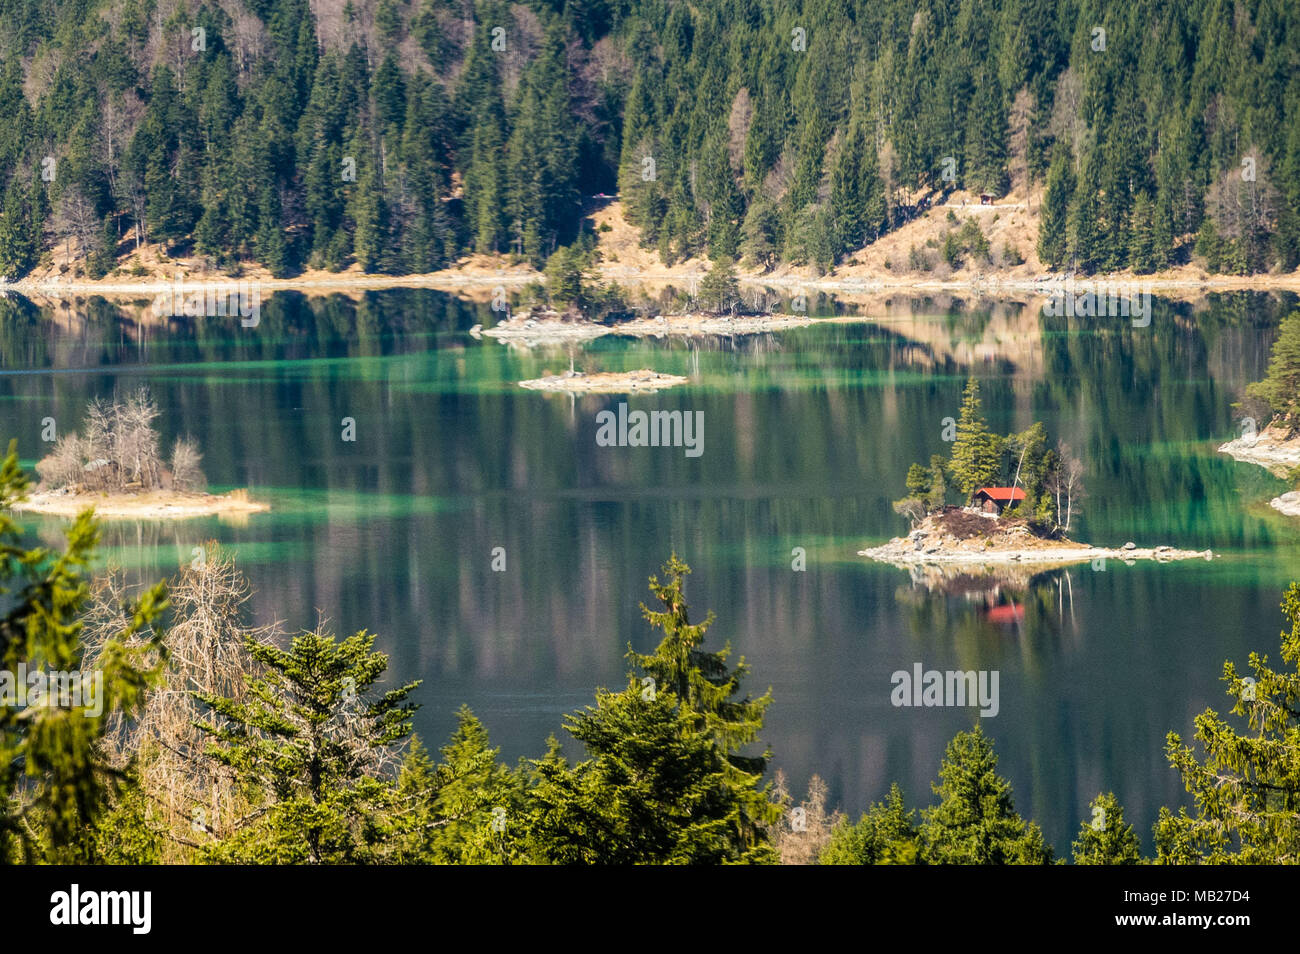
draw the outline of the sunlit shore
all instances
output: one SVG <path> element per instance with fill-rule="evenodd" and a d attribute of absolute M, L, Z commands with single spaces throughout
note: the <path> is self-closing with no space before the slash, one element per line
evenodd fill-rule
<path fill-rule="evenodd" d="M 13 510 L 69 517 L 73 517 L 87 509 L 93 508 L 97 517 L 105 519 L 184 519 L 207 516 L 244 515 L 271 510 L 268 504 L 248 499 L 248 491 L 240 489 L 223 495 L 164 490 L 141 493 L 75 493 L 59 491 L 36 492 L 13 505 Z"/>

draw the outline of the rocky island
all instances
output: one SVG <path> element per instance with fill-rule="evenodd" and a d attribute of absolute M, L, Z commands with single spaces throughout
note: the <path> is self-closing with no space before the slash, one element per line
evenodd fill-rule
<path fill-rule="evenodd" d="M 1126 561 L 1151 560 L 1162 562 L 1192 559 L 1212 559 L 1212 551 L 1179 550 L 1169 546 L 1141 547 L 1132 542 L 1111 548 L 1082 544 L 1064 537 L 1051 538 L 1042 536 L 1024 519 L 998 517 L 975 509 L 951 506 L 927 516 L 904 537 L 895 538 L 885 545 L 859 551 L 859 555 L 901 567 L 938 564 L 986 566 L 1012 564 L 1041 569 L 1106 559 Z"/>
<path fill-rule="evenodd" d="M 772 314 L 744 315 L 720 315 L 701 313 L 639 317 L 617 322 L 605 323 L 585 318 L 566 316 L 552 311 L 530 312 L 516 314 L 494 326 L 480 332 L 483 336 L 530 345 L 589 340 L 611 334 L 638 337 L 693 337 L 711 335 L 757 334 L 806 326 L 816 320 L 807 317 Z"/>
<path fill-rule="evenodd" d="M 624 372 L 598 372 L 588 373 L 576 370 L 520 382 L 520 386 L 528 389 L 552 392 L 603 394 L 649 393 L 687 383 L 689 379 L 684 376 L 661 373 L 648 369 Z"/>
<path fill-rule="evenodd" d="M 859 555 L 908 569 L 927 564 L 973 567 L 1018 566 L 1043 569 L 1104 559 L 1172 561 L 1197 558 L 1212 559 L 1212 551 L 1179 550 L 1169 546 L 1141 547 L 1131 541 L 1113 549 L 1080 543 L 1067 536 L 1084 494 L 1082 463 L 1063 441 L 1051 448 L 1044 425 L 1036 423 L 1023 432 L 1002 436 L 990 432 L 982 416 L 978 380 L 968 380 L 959 419 L 953 425 L 951 456 L 933 455 L 928 466 L 917 463 L 910 466 L 906 481 L 908 495 L 894 503 L 894 511 L 911 519 L 911 532 L 883 545 L 859 551 Z M 954 489 L 961 495 L 962 505 L 951 505 L 948 500 Z"/>

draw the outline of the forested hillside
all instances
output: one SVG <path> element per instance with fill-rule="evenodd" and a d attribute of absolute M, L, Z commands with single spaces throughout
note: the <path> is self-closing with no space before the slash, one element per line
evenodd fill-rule
<path fill-rule="evenodd" d="M 671 263 L 691 254 L 828 267 L 913 216 L 921 198 L 957 188 L 997 193 L 1044 184 L 1038 254 L 1048 267 L 1148 272 L 1195 258 L 1211 270 L 1238 273 L 1296 268 L 1300 251 L 1300 6 L 1290 0 L 872 0 L 695 0 L 532 0 L 526 3 L 462 0 L 0 0 L 0 273 L 14 280 L 68 241 L 90 277 L 103 277 L 145 242 L 202 255 L 227 272 L 256 261 L 280 277 L 312 267 L 405 273 L 442 269 L 469 252 L 512 254 L 536 265 L 580 236 L 582 196 L 617 190 L 645 242 Z"/>

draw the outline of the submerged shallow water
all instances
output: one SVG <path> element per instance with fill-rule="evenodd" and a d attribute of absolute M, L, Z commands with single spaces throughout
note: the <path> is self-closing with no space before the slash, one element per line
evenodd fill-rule
<path fill-rule="evenodd" d="M 887 323 L 828 323 L 778 335 L 680 342 L 605 337 L 587 345 L 529 352 L 467 333 L 493 319 L 487 308 L 432 291 L 395 291 L 315 300 L 284 293 L 267 302 L 256 330 L 224 318 L 139 327 L 103 301 L 53 312 L 13 298 L 0 301 L 0 434 L 15 437 L 29 467 L 42 452 L 42 419 L 76 429 L 87 399 L 147 381 L 161 406 L 164 438 L 196 437 L 213 488 L 248 487 L 274 509 L 243 522 L 113 523 L 104 529 L 108 557 L 150 578 L 171 574 L 207 538 L 231 547 L 255 587 L 254 616 L 299 630 L 327 617 L 335 631 L 375 630 L 396 679 L 423 678 L 417 729 L 432 747 L 444 740 L 463 701 L 481 716 L 506 759 L 540 755 L 564 713 L 592 701 L 594 687 L 623 685 L 628 644 L 644 652 L 657 641 L 639 616 L 647 578 L 674 549 L 695 571 L 686 591 L 697 618 L 714 609 L 713 644 L 728 640 L 752 667 L 750 689 L 774 691 L 764 738 L 798 794 L 814 772 L 828 780 L 832 802 L 856 815 L 898 780 L 912 805 L 927 804 L 945 743 L 979 718 L 974 708 L 895 708 L 890 675 L 899 669 L 998 670 L 999 712 L 986 720 L 1021 812 L 1038 820 L 1057 849 L 1066 853 L 1095 793 L 1113 789 L 1146 842 L 1158 806 L 1182 804 L 1182 787 L 1162 755 L 1167 731 L 1190 735 L 1195 713 L 1229 705 L 1219 678 L 1224 660 L 1276 650 L 1282 588 L 1300 573 L 1300 524 L 1266 507 L 1284 483 L 1214 450 L 1237 431 L 1233 402 L 1246 382 L 1262 377 L 1279 316 L 1296 305 L 1293 296 L 1223 295 L 1194 306 L 1158 302 L 1150 328 L 1104 319 L 1066 321 L 1011 302 L 895 301 Z M 956 415 L 967 375 L 979 376 L 989 425 L 1003 433 L 1041 420 L 1085 460 L 1087 495 L 1074 537 L 1094 543 L 1214 548 L 1215 562 L 1074 568 L 1022 584 L 959 584 L 932 590 L 855 554 L 906 529 L 891 509 L 910 463 L 943 452 L 942 419 Z M 694 458 L 679 448 L 597 446 L 597 415 L 624 398 L 535 394 L 515 382 L 570 367 L 591 370 L 650 369 L 689 376 L 683 388 L 627 399 L 628 407 L 703 413 L 704 453 Z M 27 517 L 32 536 L 56 541 L 60 520 Z M 356 442 L 342 441 L 343 418 L 354 418 Z M 795 547 L 806 551 L 806 571 L 791 569 Z M 492 570 L 495 547 L 504 548 L 505 571 Z M 821 314 L 855 310 L 823 299 Z"/>

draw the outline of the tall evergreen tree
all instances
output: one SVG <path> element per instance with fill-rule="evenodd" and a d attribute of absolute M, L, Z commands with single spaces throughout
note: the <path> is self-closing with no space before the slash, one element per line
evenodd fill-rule
<path fill-rule="evenodd" d="M 978 724 L 973 731 L 958 734 L 947 746 L 940 770 L 940 782 L 932 787 L 941 800 L 937 806 L 923 810 L 919 833 L 923 858 L 930 864 L 972 864 L 987 865 L 1020 864 L 1038 865 L 1052 863 L 1052 850 L 1045 842 L 1038 826 L 1021 818 L 1015 811 L 1009 783 L 996 774 L 997 760 L 990 741 Z"/>
<path fill-rule="evenodd" d="M 959 415 L 949 470 L 955 484 L 964 497 L 969 499 L 976 489 L 994 483 L 999 471 L 1000 441 L 989 429 L 982 415 L 978 381 L 972 377 L 967 382 Z"/>
<path fill-rule="evenodd" d="M 1064 150 L 1057 149 L 1049 172 L 1041 210 L 1038 254 L 1043 264 L 1052 269 L 1060 269 L 1068 260 L 1068 213 L 1073 199 L 1074 183 L 1068 155 Z"/>

